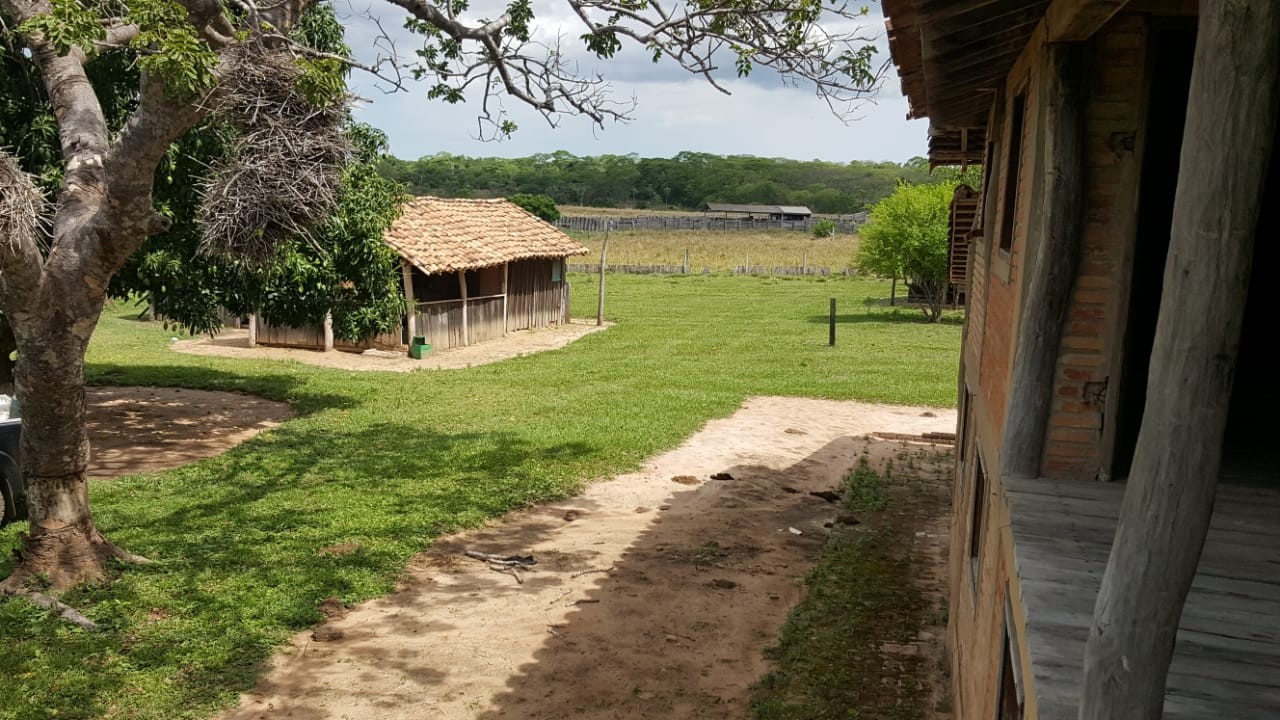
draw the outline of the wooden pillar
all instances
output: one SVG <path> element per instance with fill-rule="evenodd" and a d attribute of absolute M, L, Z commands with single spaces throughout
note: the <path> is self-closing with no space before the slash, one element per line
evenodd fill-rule
<path fill-rule="evenodd" d="M 1087 67 L 1083 43 L 1061 43 L 1049 45 L 1043 76 L 1045 176 L 1042 183 L 1045 201 L 1037 221 L 1030 227 L 1039 237 L 1026 245 L 1036 247 L 1035 259 L 1025 264 L 1027 270 L 1025 298 L 1019 323 L 1000 457 L 1002 476 L 1038 476 L 1052 400 L 1052 390 L 1062 331 L 1079 263 L 1083 215 L 1085 156 L 1085 122 Z"/>
<path fill-rule="evenodd" d="M 503 310 L 503 318 L 504 336 L 508 333 L 508 312 L 509 290 L 509 273 L 510 263 L 508 262 L 503 264 L 503 283 L 502 287 L 503 299 L 502 312 Z"/>
<path fill-rule="evenodd" d="M 458 270 L 458 276 L 460 287 L 460 293 L 462 304 L 462 338 L 464 346 L 470 345 L 468 318 L 468 297 L 465 273 L 465 270 Z"/>
<path fill-rule="evenodd" d="M 323 350 L 328 353 L 334 349 L 334 336 L 332 312 L 326 311 L 323 321 Z"/>
<path fill-rule="evenodd" d="M 248 315 L 248 346 L 254 349 L 257 345 L 257 313 L 252 313 Z"/>
<path fill-rule="evenodd" d="M 599 271 L 598 301 L 597 316 L 597 326 L 603 325 L 605 294 L 605 275 L 607 263 L 607 254 L 609 242 L 609 233 L 606 225 L 606 230 L 602 248 Z"/>
<path fill-rule="evenodd" d="M 1081 720 L 1154 720 L 1162 715 L 1167 676 L 1183 606 L 1197 568 L 1212 513 L 1251 266 L 1255 230 L 1274 141 L 1280 73 L 1280 5 L 1273 0 L 1202 0 L 1164 285 L 1151 359 L 1146 405 L 1114 542 L 1099 594 L 1086 647 Z"/>
<path fill-rule="evenodd" d="M 413 268 L 407 261 L 402 264 L 402 276 L 403 288 L 406 306 L 406 315 L 407 343 L 411 344 L 417 334 L 416 321 L 416 302 L 413 283 Z"/>

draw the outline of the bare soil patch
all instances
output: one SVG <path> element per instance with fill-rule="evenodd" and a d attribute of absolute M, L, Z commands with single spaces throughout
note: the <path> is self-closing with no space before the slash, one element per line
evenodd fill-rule
<path fill-rule="evenodd" d="M 92 448 L 89 477 L 99 479 L 167 469 L 216 455 L 291 417 L 292 413 L 288 405 L 242 394 L 174 388 L 140 387 L 91 387 L 86 390 L 87 424 Z"/>
<path fill-rule="evenodd" d="M 432 352 L 421 360 L 415 360 L 405 355 L 387 353 L 367 354 L 339 351 L 325 352 L 302 349 L 260 346 L 249 348 L 247 330 L 228 328 L 213 338 L 204 337 L 172 342 L 171 347 L 177 351 L 191 354 L 246 359 L 292 361 L 318 366 L 344 370 L 406 372 L 421 369 L 456 369 L 482 365 L 525 355 L 561 348 L 586 335 L 609 328 L 611 322 L 599 327 L 594 322 L 575 319 L 566 324 L 543 329 L 513 332 L 503 338 L 465 347 Z"/>
<path fill-rule="evenodd" d="M 818 558 L 843 510 L 821 493 L 837 490 L 859 457 L 889 458 L 904 445 L 871 437 L 877 431 L 915 434 L 953 430 L 955 411 L 790 398 L 754 398 L 730 418 L 712 421 L 681 447 L 652 459 L 641 471 L 594 484 L 576 498 L 515 513 L 483 529 L 443 539 L 412 562 L 397 593 L 330 615 L 325 626 L 295 636 L 292 646 L 275 657 L 254 690 L 223 718 L 558 719 L 746 717 L 753 684 L 769 670 L 764 653 L 804 591 L 804 577 Z M 504 557 L 534 556 L 532 569 L 490 564 L 463 555 L 468 550 Z M 945 547 L 946 538 L 929 527 L 913 537 Z"/>

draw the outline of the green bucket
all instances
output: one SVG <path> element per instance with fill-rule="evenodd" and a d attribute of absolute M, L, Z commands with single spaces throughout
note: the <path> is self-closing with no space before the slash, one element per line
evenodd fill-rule
<path fill-rule="evenodd" d="M 411 358 L 419 360 L 424 356 L 431 352 L 431 345 L 426 342 L 424 336 L 414 336 L 409 348 L 409 354 Z"/>

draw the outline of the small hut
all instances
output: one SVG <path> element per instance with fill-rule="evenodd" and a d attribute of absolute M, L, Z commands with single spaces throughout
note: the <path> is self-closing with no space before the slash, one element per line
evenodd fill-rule
<path fill-rule="evenodd" d="M 505 199 L 448 199 L 423 196 L 405 205 L 401 216 L 388 231 L 385 239 L 402 257 L 407 306 L 414 309 L 407 317 L 407 336 L 423 336 L 434 348 L 444 349 L 488 341 L 512 331 L 541 328 L 569 321 L 569 286 L 566 276 L 566 257 L 587 254 L 589 250 L 557 228 Z"/>
<path fill-rule="evenodd" d="M 588 249 L 545 221 L 504 199 L 453 199 L 421 197 L 408 202 L 384 239 L 400 255 L 407 312 L 399 330 L 354 343 L 334 342 L 330 321 L 312 328 L 275 327 L 251 317 L 250 343 L 329 350 L 360 350 L 372 347 L 403 347 L 418 335 L 438 351 L 497 339 L 512 331 L 543 328 L 569 321 L 569 284 L 566 277 L 566 257 L 588 253 Z"/>

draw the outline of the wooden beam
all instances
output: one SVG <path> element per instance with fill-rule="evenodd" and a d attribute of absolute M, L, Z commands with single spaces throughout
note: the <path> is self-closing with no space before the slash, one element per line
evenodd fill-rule
<path fill-rule="evenodd" d="M 1031 226 L 1039 240 L 1026 246 L 1036 248 L 1035 260 L 1027 262 L 1026 299 L 1021 312 L 1000 457 L 1002 476 L 1037 476 L 1052 402 L 1052 389 L 1062 331 L 1079 262 L 1083 217 L 1085 160 L 1085 117 L 1088 75 L 1083 44 L 1058 44 L 1049 46 L 1043 74 L 1044 129 L 1044 210 Z"/>
<path fill-rule="evenodd" d="M 504 336 L 508 333 L 508 313 L 509 291 L 509 275 L 510 263 L 508 262 L 503 264 L 503 283 L 502 287 L 503 299 L 503 304 L 502 308 L 503 314 L 503 318 Z"/>
<path fill-rule="evenodd" d="M 403 288 L 406 305 L 406 314 L 407 344 L 413 344 L 413 338 L 417 335 L 416 322 L 416 302 L 413 281 L 413 266 L 406 260 L 402 265 L 402 276 Z"/>
<path fill-rule="evenodd" d="M 1241 333 L 1258 218 L 1274 144 L 1280 77 L 1280 4 L 1272 0 L 1202 0 L 1168 253 L 1148 381 L 1148 392 L 1133 463 L 1087 641 L 1080 720 L 1155 720 L 1162 716 L 1168 672 L 1185 601 L 1197 569 L 1214 506 L 1233 377 Z"/>
<path fill-rule="evenodd" d="M 323 319 L 323 351 L 328 352 L 333 351 L 335 342 L 334 341 L 333 318 L 331 312 L 327 311 Z"/>
<path fill-rule="evenodd" d="M 1048 41 L 1052 43 L 1057 42 L 1081 42 L 1089 39 L 1099 30 L 1127 4 L 1128 0 L 1054 0 L 1048 7 L 1045 17 Z"/>
<path fill-rule="evenodd" d="M 254 349 L 257 345 L 257 332 L 258 328 L 257 315 L 255 312 L 248 315 L 248 346 Z"/>
<path fill-rule="evenodd" d="M 464 346 L 470 345 L 468 317 L 468 296 L 465 273 L 464 269 L 457 272 L 460 285 L 460 293 L 462 304 L 462 338 Z"/>

